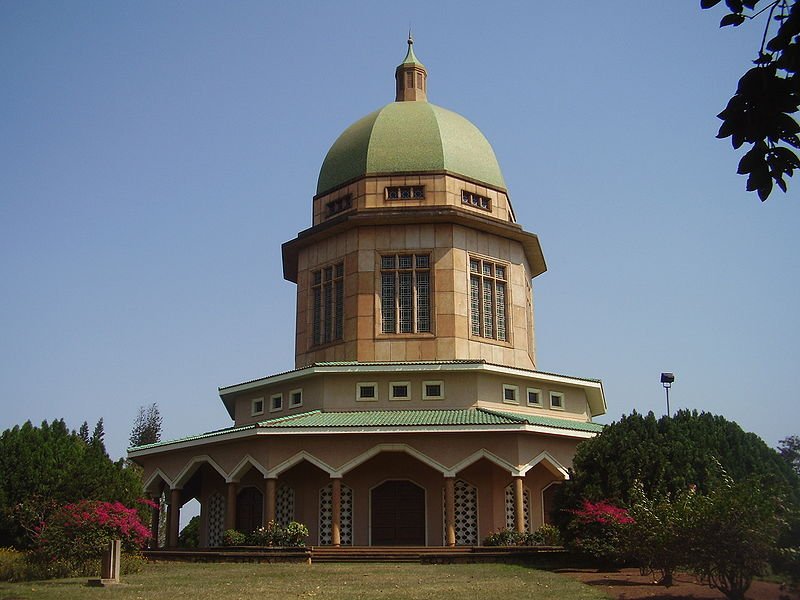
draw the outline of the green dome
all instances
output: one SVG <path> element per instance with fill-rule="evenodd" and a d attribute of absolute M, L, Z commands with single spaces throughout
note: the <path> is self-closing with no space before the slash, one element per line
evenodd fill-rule
<path fill-rule="evenodd" d="M 486 138 L 470 121 L 455 113 L 424 101 L 412 102 L 392 102 L 357 121 L 343 132 L 330 148 L 321 168 L 317 188 L 317 195 L 325 193 L 351 180 L 367 175 L 395 173 L 420 173 L 445 171 L 505 190 L 505 182 L 493 150 Z"/>

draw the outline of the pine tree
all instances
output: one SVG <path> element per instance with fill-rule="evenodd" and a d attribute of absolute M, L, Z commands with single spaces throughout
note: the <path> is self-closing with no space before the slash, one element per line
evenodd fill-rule
<path fill-rule="evenodd" d="M 81 426 L 78 434 L 81 439 L 87 444 L 90 442 L 88 422 L 84 421 Z"/>
<path fill-rule="evenodd" d="M 131 447 L 133 447 L 156 443 L 161 440 L 162 418 L 156 402 L 148 406 L 140 406 L 138 414 L 133 426 L 129 439 Z"/>
<path fill-rule="evenodd" d="M 89 446 L 100 451 L 104 454 L 106 453 L 104 442 L 104 438 L 105 434 L 104 429 L 104 421 L 102 417 L 101 417 L 96 424 L 89 442 Z"/>

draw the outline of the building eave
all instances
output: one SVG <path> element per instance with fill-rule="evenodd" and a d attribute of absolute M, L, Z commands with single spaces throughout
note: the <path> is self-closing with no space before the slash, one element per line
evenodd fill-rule
<path fill-rule="evenodd" d="M 518 224 L 474 213 L 457 207 L 439 206 L 427 208 L 414 207 L 414 210 L 391 208 L 366 209 L 343 214 L 300 232 L 295 239 L 282 244 L 283 270 L 285 280 L 297 283 L 299 253 L 301 249 L 332 236 L 357 227 L 384 225 L 443 223 L 458 225 L 494 234 L 520 242 L 522 246 L 529 264 L 531 279 L 544 273 L 547 269 L 540 243 L 537 235 L 523 230 Z"/>

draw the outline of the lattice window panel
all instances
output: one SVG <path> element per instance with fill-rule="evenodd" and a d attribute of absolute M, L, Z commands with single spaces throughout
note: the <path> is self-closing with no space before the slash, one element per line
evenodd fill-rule
<path fill-rule="evenodd" d="M 320 512 L 319 516 L 320 530 L 320 536 L 319 541 L 320 545 L 330 545 L 332 541 L 332 484 L 329 484 L 320 490 Z M 340 514 L 340 541 L 342 545 L 352 545 L 352 526 L 353 504 L 353 493 L 351 488 L 342 484 L 341 489 Z"/>
<path fill-rule="evenodd" d="M 455 515 L 455 545 L 478 545 L 478 497 L 477 488 L 463 480 L 459 479 L 454 483 Z M 444 522 L 446 522 L 446 506 L 443 507 Z M 443 493 L 443 503 L 446 503 L 446 498 Z M 444 533 L 446 538 L 446 526 Z"/>
<path fill-rule="evenodd" d="M 294 489 L 284 484 L 278 487 L 276 495 L 276 524 L 283 526 L 287 525 L 294 520 L 295 498 Z"/>
<path fill-rule="evenodd" d="M 505 501 L 506 527 L 509 529 L 515 529 L 514 496 L 514 485 L 512 484 L 505 488 Z M 523 496 L 523 504 L 524 526 L 526 531 L 530 531 L 530 493 L 528 489 L 524 489 Z"/>
<path fill-rule="evenodd" d="M 208 503 L 208 514 L 207 518 L 208 528 L 208 546 L 221 546 L 223 541 L 224 527 L 225 523 L 226 499 L 221 493 L 217 492 L 210 496 Z"/>

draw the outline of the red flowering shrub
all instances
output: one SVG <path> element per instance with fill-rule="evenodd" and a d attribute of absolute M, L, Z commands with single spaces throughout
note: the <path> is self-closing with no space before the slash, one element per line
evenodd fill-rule
<path fill-rule="evenodd" d="M 137 509 L 129 508 L 118 502 L 108 502 L 83 500 L 78 502 L 62 506 L 51 514 L 47 521 L 41 524 L 35 540 L 34 554 L 38 562 L 55 564 L 62 563 L 70 572 L 81 573 L 86 562 L 98 558 L 109 542 L 115 539 L 122 540 L 123 551 L 135 553 L 142 549 L 150 536 L 150 531 L 140 520 Z"/>
<path fill-rule="evenodd" d="M 624 508 L 616 506 L 605 500 L 594 502 L 584 499 L 581 508 L 571 511 L 579 522 L 587 525 L 594 523 L 607 525 L 622 524 L 620 525 L 631 524 L 635 521 L 629 514 L 628 510 Z"/>
<path fill-rule="evenodd" d="M 572 551 L 611 566 L 622 564 L 626 560 L 625 542 L 625 533 L 627 528 L 635 522 L 625 508 L 619 507 L 605 500 L 594 502 L 584 499 L 579 509 L 571 510 L 573 517 L 568 527 L 570 541 L 568 545 Z"/>

